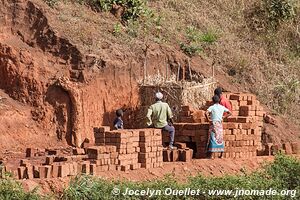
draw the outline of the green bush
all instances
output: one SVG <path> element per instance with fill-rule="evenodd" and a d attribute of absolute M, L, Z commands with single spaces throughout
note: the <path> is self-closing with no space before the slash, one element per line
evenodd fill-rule
<path fill-rule="evenodd" d="M 135 20 L 141 17 L 150 12 L 150 11 L 146 5 L 147 1 L 145 0 L 75 0 L 77 3 L 90 5 L 98 10 L 107 11 L 112 11 L 114 5 L 116 5 L 120 6 L 124 8 L 124 12 L 122 16 L 123 21 L 131 20 L 129 19 Z M 56 3 L 60 1 L 61 0 L 43 0 L 51 7 L 55 6 Z"/>
<path fill-rule="evenodd" d="M 120 23 L 116 23 L 114 26 L 113 34 L 116 36 L 120 35 L 122 30 L 122 25 Z"/>
<path fill-rule="evenodd" d="M 12 199 L 19 200 L 33 200 L 46 199 L 46 197 L 43 197 L 37 194 L 36 189 L 30 192 L 25 192 L 21 184 L 22 183 L 20 183 L 13 179 L 8 176 L 5 176 L 0 179 L 0 199 L 10 200 Z"/>
<path fill-rule="evenodd" d="M 203 34 L 202 33 L 201 40 L 201 41 L 206 43 L 208 44 L 212 44 L 217 41 L 217 35 L 215 33 L 211 32 L 207 32 Z"/>
<path fill-rule="evenodd" d="M 294 17 L 295 17 L 295 10 L 294 1 L 292 0 L 264 0 L 266 11 L 267 11 L 269 20 L 276 25 L 283 21 L 291 19 Z"/>
<path fill-rule="evenodd" d="M 187 41 L 186 42 L 182 42 L 180 43 L 180 47 L 183 52 L 189 56 L 194 56 L 198 54 L 203 51 L 204 47 L 208 45 L 212 44 L 217 41 L 217 36 L 214 32 L 210 31 L 204 32 L 206 33 L 201 33 L 196 27 L 192 26 L 188 26 L 186 30 L 186 37 Z"/>
<path fill-rule="evenodd" d="M 133 19 L 133 20 L 137 19 L 145 14 L 146 11 L 147 13 L 146 1 L 144 0 L 92 0 L 92 5 L 100 8 L 101 10 L 106 11 L 110 11 L 113 9 L 113 5 L 118 5 L 124 8 L 124 12 L 122 16 L 123 20 L 127 21 L 128 20 Z"/>
<path fill-rule="evenodd" d="M 266 173 L 272 177 L 272 179 L 276 181 L 277 183 L 281 184 L 280 187 L 285 188 L 293 189 L 297 188 L 300 189 L 300 162 L 294 158 L 286 156 L 282 154 L 278 154 L 276 157 L 275 161 L 270 165 L 266 167 Z"/>
<path fill-rule="evenodd" d="M 197 55 L 204 50 L 202 48 L 200 45 L 194 44 L 189 44 L 181 43 L 180 46 L 181 50 L 187 55 L 189 56 L 193 56 Z"/>
<path fill-rule="evenodd" d="M 250 11 L 248 14 L 248 18 L 252 18 L 248 22 L 251 28 L 260 32 L 265 31 L 271 29 L 278 29 L 282 22 L 290 21 L 291 20 L 296 19 L 296 5 L 294 0 L 263 0 L 263 2 L 262 3 L 254 4 L 254 6 Z"/>
<path fill-rule="evenodd" d="M 65 189 L 63 194 L 62 199 L 79 200 L 94 199 L 110 199 L 111 195 L 110 191 L 112 191 L 113 187 L 114 187 L 112 183 L 110 182 L 105 181 L 101 179 L 97 179 L 89 176 L 78 176 L 71 181 L 69 186 Z"/>
<path fill-rule="evenodd" d="M 55 5 L 56 4 L 60 1 L 58 0 L 44 0 L 47 4 L 48 5 L 51 7 L 54 7 Z"/>

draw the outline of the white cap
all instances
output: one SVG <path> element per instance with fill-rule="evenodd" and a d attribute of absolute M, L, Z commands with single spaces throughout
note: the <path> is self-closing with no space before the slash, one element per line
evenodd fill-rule
<path fill-rule="evenodd" d="M 156 98 L 160 100 L 163 98 L 163 94 L 161 92 L 157 92 L 155 95 Z"/>

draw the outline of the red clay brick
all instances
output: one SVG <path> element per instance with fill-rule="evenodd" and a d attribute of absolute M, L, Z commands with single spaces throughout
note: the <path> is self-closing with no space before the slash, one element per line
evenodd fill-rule
<path fill-rule="evenodd" d="M 184 162 L 190 162 L 192 160 L 193 154 L 193 150 L 191 149 L 186 149 L 182 151 L 180 155 L 180 160 Z"/>
<path fill-rule="evenodd" d="M 98 166 L 97 168 L 98 172 L 101 172 L 108 171 L 109 167 L 109 165 L 105 165 L 101 166 Z"/>
<path fill-rule="evenodd" d="M 85 154 L 85 150 L 82 148 L 76 148 L 73 150 L 73 154 L 76 155 L 84 155 Z"/>
<path fill-rule="evenodd" d="M 190 111 L 190 106 L 181 106 L 181 110 L 185 112 L 188 111 Z"/>
<path fill-rule="evenodd" d="M 29 179 L 33 179 L 34 178 L 33 167 L 32 165 L 27 165 L 26 168 L 27 178 Z"/>
<path fill-rule="evenodd" d="M 61 176 L 61 177 L 65 177 L 69 175 L 70 171 L 69 173 L 70 168 L 69 170 L 69 164 L 62 164 L 62 166 L 61 164 L 59 168 Z M 89 166 L 86 167 L 89 168 Z"/>
<path fill-rule="evenodd" d="M 174 162 L 179 161 L 179 153 L 177 149 L 173 149 L 172 151 L 171 149 L 171 161 Z"/>
<path fill-rule="evenodd" d="M 266 112 L 262 111 L 257 111 L 259 110 L 255 111 L 255 115 L 258 116 L 263 117 L 264 116 Z"/>
<path fill-rule="evenodd" d="M 48 165 L 49 165 L 53 164 L 55 157 L 56 156 L 46 156 L 45 164 Z"/>
<path fill-rule="evenodd" d="M 272 149 L 273 143 L 268 143 L 264 146 L 265 152 L 264 150 L 264 155 L 265 155 L 269 156 L 272 155 Z"/>
<path fill-rule="evenodd" d="M 180 149 L 185 149 L 187 147 L 186 144 L 187 143 L 177 142 L 173 145 Z"/>
<path fill-rule="evenodd" d="M 91 175 L 95 175 L 93 176 L 97 175 L 97 165 L 95 164 L 90 164 L 89 168 L 90 166 L 90 169 L 89 170 Z"/>
<path fill-rule="evenodd" d="M 26 167 L 21 167 L 23 166 L 19 167 L 18 168 L 18 178 L 20 179 L 24 179 L 28 178 Z"/>
<path fill-rule="evenodd" d="M 90 174 L 90 163 L 89 162 L 86 162 L 82 163 L 82 173 L 87 174 L 87 175 Z"/>
<path fill-rule="evenodd" d="M 27 148 L 26 151 L 26 157 L 33 157 L 34 155 L 37 151 L 37 149 L 31 148 Z"/>
<path fill-rule="evenodd" d="M 110 131 L 110 127 L 108 126 L 103 126 L 98 128 L 100 132 L 103 132 Z"/>
<path fill-rule="evenodd" d="M 34 178 L 40 178 L 39 169 L 38 167 L 40 166 L 33 166 L 33 174 Z"/>
<path fill-rule="evenodd" d="M 284 151 L 285 149 L 285 153 L 289 155 L 293 153 L 291 144 L 289 143 L 284 143 L 283 146 Z"/>
<path fill-rule="evenodd" d="M 171 150 L 167 149 L 164 149 L 163 152 L 163 161 L 166 162 L 171 162 Z"/>
<path fill-rule="evenodd" d="M 225 134 L 224 139 L 230 141 L 234 141 L 235 139 L 235 135 L 226 135 Z"/>
<path fill-rule="evenodd" d="M 59 164 L 53 164 L 52 167 L 52 172 L 51 177 L 54 178 L 61 177 L 60 171 L 59 168 Z"/>
<path fill-rule="evenodd" d="M 40 178 L 50 178 L 51 176 L 52 170 L 52 166 L 48 165 L 44 165 L 46 166 L 39 166 L 38 169 Z"/>
<path fill-rule="evenodd" d="M 20 166 L 24 166 L 25 167 L 29 164 L 30 164 L 29 160 L 25 159 L 21 159 L 20 162 Z"/>
<path fill-rule="evenodd" d="M 296 142 L 295 142 L 291 143 L 291 145 L 293 154 L 299 154 L 300 152 L 300 144 Z"/>
<path fill-rule="evenodd" d="M 228 99 L 233 100 L 241 100 L 242 99 L 239 95 L 235 94 L 230 95 L 230 98 Z"/>
<path fill-rule="evenodd" d="M 116 165 L 108 165 L 108 171 L 113 171 L 117 170 Z"/>
<path fill-rule="evenodd" d="M 121 167 L 121 171 L 125 171 L 124 172 L 129 170 L 130 169 L 130 165 L 124 165 L 126 166 L 122 165 Z"/>
<path fill-rule="evenodd" d="M 141 168 L 145 168 L 148 169 L 153 168 L 153 163 L 141 163 Z"/>

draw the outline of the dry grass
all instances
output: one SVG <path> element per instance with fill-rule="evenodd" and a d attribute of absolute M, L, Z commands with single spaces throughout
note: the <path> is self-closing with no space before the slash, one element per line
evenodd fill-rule
<path fill-rule="evenodd" d="M 149 0 L 149 5 L 155 14 L 152 18 L 144 18 L 137 22 L 130 22 L 128 26 L 118 25 L 119 21 L 109 13 L 96 13 L 85 7 L 75 3 L 71 3 L 67 0 L 55 7 L 57 14 L 56 21 L 60 22 L 60 29 L 79 46 L 84 52 L 103 53 L 108 56 L 110 51 L 118 51 L 122 54 L 142 55 L 145 44 L 150 43 L 157 43 L 179 49 L 179 43 L 187 40 L 186 33 L 187 27 L 193 26 L 201 33 L 207 33 L 214 32 L 217 36 L 217 41 L 212 44 L 203 45 L 202 56 L 214 61 L 219 69 L 231 75 L 231 81 L 238 83 L 244 88 L 258 95 L 261 101 L 274 111 L 299 119 L 300 113 L 300 99 L 299 95 L 300 89 L 300 35 L 299 31 L 300 23 L 300 13 L 295 20 L 283 23 L 277 31 L 263 31 L 255 29 L 254 16 L 249 14 L 255 7 L 261 5 L 261 0 L 248 1 L 244 0 Z M 300 2 L 296 1 L 299 13 Z"/>
<path fill-rule="evenodd" d="M 239 83 L 243 87 L 258 95 L 260 99 L 270 108 L 275 111 L 290 116 L 300 116 L 300 99 L 299 95 L 300 89 L 300 71 L 299 67 L 300 61 L 300 51 L 295 50 L 296 44 L 300 45 L 300 35 L 299 31 L 300 23 L 300 17 L 298 12 L 298 18 L 293 21 L 283 23 L 277 31 L 270 31 L 260 32 L 254 31 L 250 25 L 253 19 L 249 18 L 247 13 L 251 12 L 254 6 L 261 3 L 263 1 L 225 0 L 202 0 L 198 1 L 188 0 L 167 0 L 153 3 L 158 9 L 165 20 L 162 26 L 166 27 L 165 31 L 175 33 L 170 36 L 170 41 L 177 41 L 181 39 L 177 35 L 184 35 L 187 26 L 195 26 L 201 32 L 213 31 L 218 33 L 218 39 L 215 44 L 207 46 L 204 50 L 205 55 L 219 64 L 220 69 L 232 75 L 232 81 Z M 298 0 L 298 11 L 300 7 L 300 3 Z M 160 5 L 159 9 L 157 5 Z"/>

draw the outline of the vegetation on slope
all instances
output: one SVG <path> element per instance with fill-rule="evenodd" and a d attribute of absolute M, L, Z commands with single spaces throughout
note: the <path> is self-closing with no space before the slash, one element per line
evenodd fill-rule
<path fill-rule="evenodd" d="M 298 124 L 300 115 L 300 34 L 299 30 L 300 24 L 300 2 L 295 0 L 260 0 L 248 1 L 238 0 L 234 1 L 230 0 L 153 0 L 149 1 L 139 0 L 73 0 L 89 6 L 96 10 L 101 11 L 95 16 L 89 16 L 83 13 L 68 15 L 68 6 L 75 7 L 75 4 L 68 4 L 69 0 L 64 0 L 65 8 L 58 2 L 63 0 L 44 0 L 60 11 L 58 18 L 66 24 L 73 24 L 76 29 L 72 30 L 69 25 L 65 33 L 80 43 L 89 51 L 96 51 L 109 41 L 121 48 L 142 53 L 141 49 L 151 43 L 157 43 L 161 45 L 172 46 L 180 49 L 190 57 L 200 56 L 213 62 L 217 69 L 226 72 L 233 83 L 237 83 L 259 96 L 260 100 L 276 113 L 291 116 Z M 115 5 L 125 8 L 120 20 L 111 17 L 106 11 L 112 11 Z M 97 20 L 100 27 L 98 31 L 88 26 L 95 26 Z M 74 25 L 74 17 L 78 18 Z M 79 22 L 81 17 L 83 22 Z"/>
<path fill-rule="evenodd" d="M 300 197 L 300 164 L 299 160 L 278 153 L 274 162 L 265 166 L 263 170 L 249 174 L 245 173 L 242 175 L 235 176 L 213 177 L 208 178 L 200 175 L 195 177 L 190 178 L 188 182 L 184 184 L 178 182 L 172 177 L 166 177 L 165 179 L 152 182 L 135 183 L 129 182 L 108 182 L 104 180 L 96 178 L 96 179 L 89 177 L 77 177 L 66 190 L 63 195 L 63 199 L 87 199 L 93 197 L 90 199 L 110 199 L 114 188 L 120 189 L 121 193 L 126 191 L 126 188 L 137 190 L 147 190 L 147 188 L 164 191 L 168 188 L 183 190 L 186 188 L 198 189 L 201 191 L 206 191 L 206 193 L 199 196 L 189 197 L 189 199 L 198 199 L 202 197 L 212 199 L 234 199 L 233 196 L 215 196 L 207 194 L 209 190 L 231 190 L 235 191 L 236 189 L 253 190 L 268 190 L 271 188 L 278 191 L 285 190 L 294 190 L 294 198 Z M 259 196 L 252 195 L 248 196 L 240 196 L 240 199 L 268 199 L 268 196 Z M 154 199 L 182 199 L 182 196 L 155 196 Z M 145 197 L 125 196 L 121 195 L 114 196 L 118 199 L 141 199 Z M 291 197 L 276 195 L 271 197 L 274 199 L 285 199 Z"/>
<path fill-rule="evenodd" d="M 23 188 L 21 183 L 11 178 L 10 175 L 7 174 L 0 178 L 0 199 L 3 200 L 10 200 L 14 199 L 19 200 L 38 200 L 44 198 L 37 194 L 37 190 L 34 190 L 29 192 L 25 192 Z"/>
<path fill-rule="evenodd" d="M 190 196 L 184 198 L 193 199 L 205 198 L 214 199 L 234 199 L 233 194 L 228 196 L 224 195 L 217 195 L 215 196 L 207 194 L 209 190 L 231 190 L 235 191 L 237 188 L 241 190 L 275 190 L 279 192 L 283 190 L 290 190 L 289 195 L 278 195 L 272 196 L 272 199 L 290 199 L 291 196 L 295 199 L 299 199 L 300 195 L 300 161 L 295 158 L 289 157 L 278 153 L 274 162 L 269 164 L 266 164 L 263 169 L 249 174 L 244 171 L 242 175 L 218 177 L 204 177 L 200 175 L 195 177 L 191 177 L 186 183 L 177 182 L 175 177 L 169 176 L 162 180 L 158 180 L 150 182 L 140 182 L 140 183 L 124 181 L 119 181 L 115 182 L 88 176 L 80 176 L 73 179 L 70 184 L 61 195 L 56 194 L 57 199 L 79 200 L 90 199 L 150 199 L 146 196 L 125 196 L 112 194 L 114 188 L 118 188 L 123 193 L 128 188 L 136 190 L 141 190 L 154 189 L 164 191 L 168 188 L 179 189 L 177 190 L 188 188 L 194 189 L 202 191 L 206 191 L 206 193 L 201 193 L 200 196 Z M 19 183 L 10 178 L 0 179 L 0 199 L 32 199 L 51 198 L 51 196 L 43 197 L 37 194 L 36 190 L 29 193 L 24 191 Z M 270 199 L 270 196 L 248 195 L 246 196 L 239 196 L 239 199 Z M 166 196 L 162 195 L 152 197 L 152 199 L 183 199 L 183 196 Z"/>
<path fill-rule="evenodd" d="M 300 164 L 299 160 L 279 154 L 275 159 L 274 163 L 266 165 L 263 170 L 249 174 L 245 173 L 242 175 L 235 176 L 213 177 L 208 178 L 200 175 L 189 179 L 188 183 L 180 183 L 175 180 L 174 177 L 166 177 L 165 179 L 151 182 L 136 183 L 128 182 L 109 182 L 98 178 L 86 177 L 77 177 L 64 192 L 63 199 L 109 199 L 113 197 L 117 199 L 150 199 L 149 197 L 133 196 L 123 196 L 122 193 L 126 191 L 126 188 L 140 191 L 150 189 L 165 191 L 169 188 L 181 190 L 184 190 L 185 188 L 198 189 L 205 192 L 198 196 L 194 196 L 184 197 L 187 199 L 197 199 L 201 198 L 210 199 L 234 199 L 234 193 L 228 196 L 224 195 L 210 195 L 208 191 L 211 190 L 232 190 L 234 191 L 238 189 L 251 190 L 269 190 L 271 188 L 278 191 L 285 190 L 289 190 L 293 193 L 289 196 L 282 196 L 278 195 L 272 196 L 272 199 L 289 199 L 292 195 L 296 200 L 299 196 L 300 188 Z M 267 199 L 271 197 L 269 196 L 249 195 L 241 196 L 238 199 Z M 183 196 L 169 196 L 159 195 L 151 198 L 155 199 L 183 199 Z M 116 191 L 115 187 L 119 189 L 121 193 L 120 195 L 115 195 L 111 193 Z"/>

